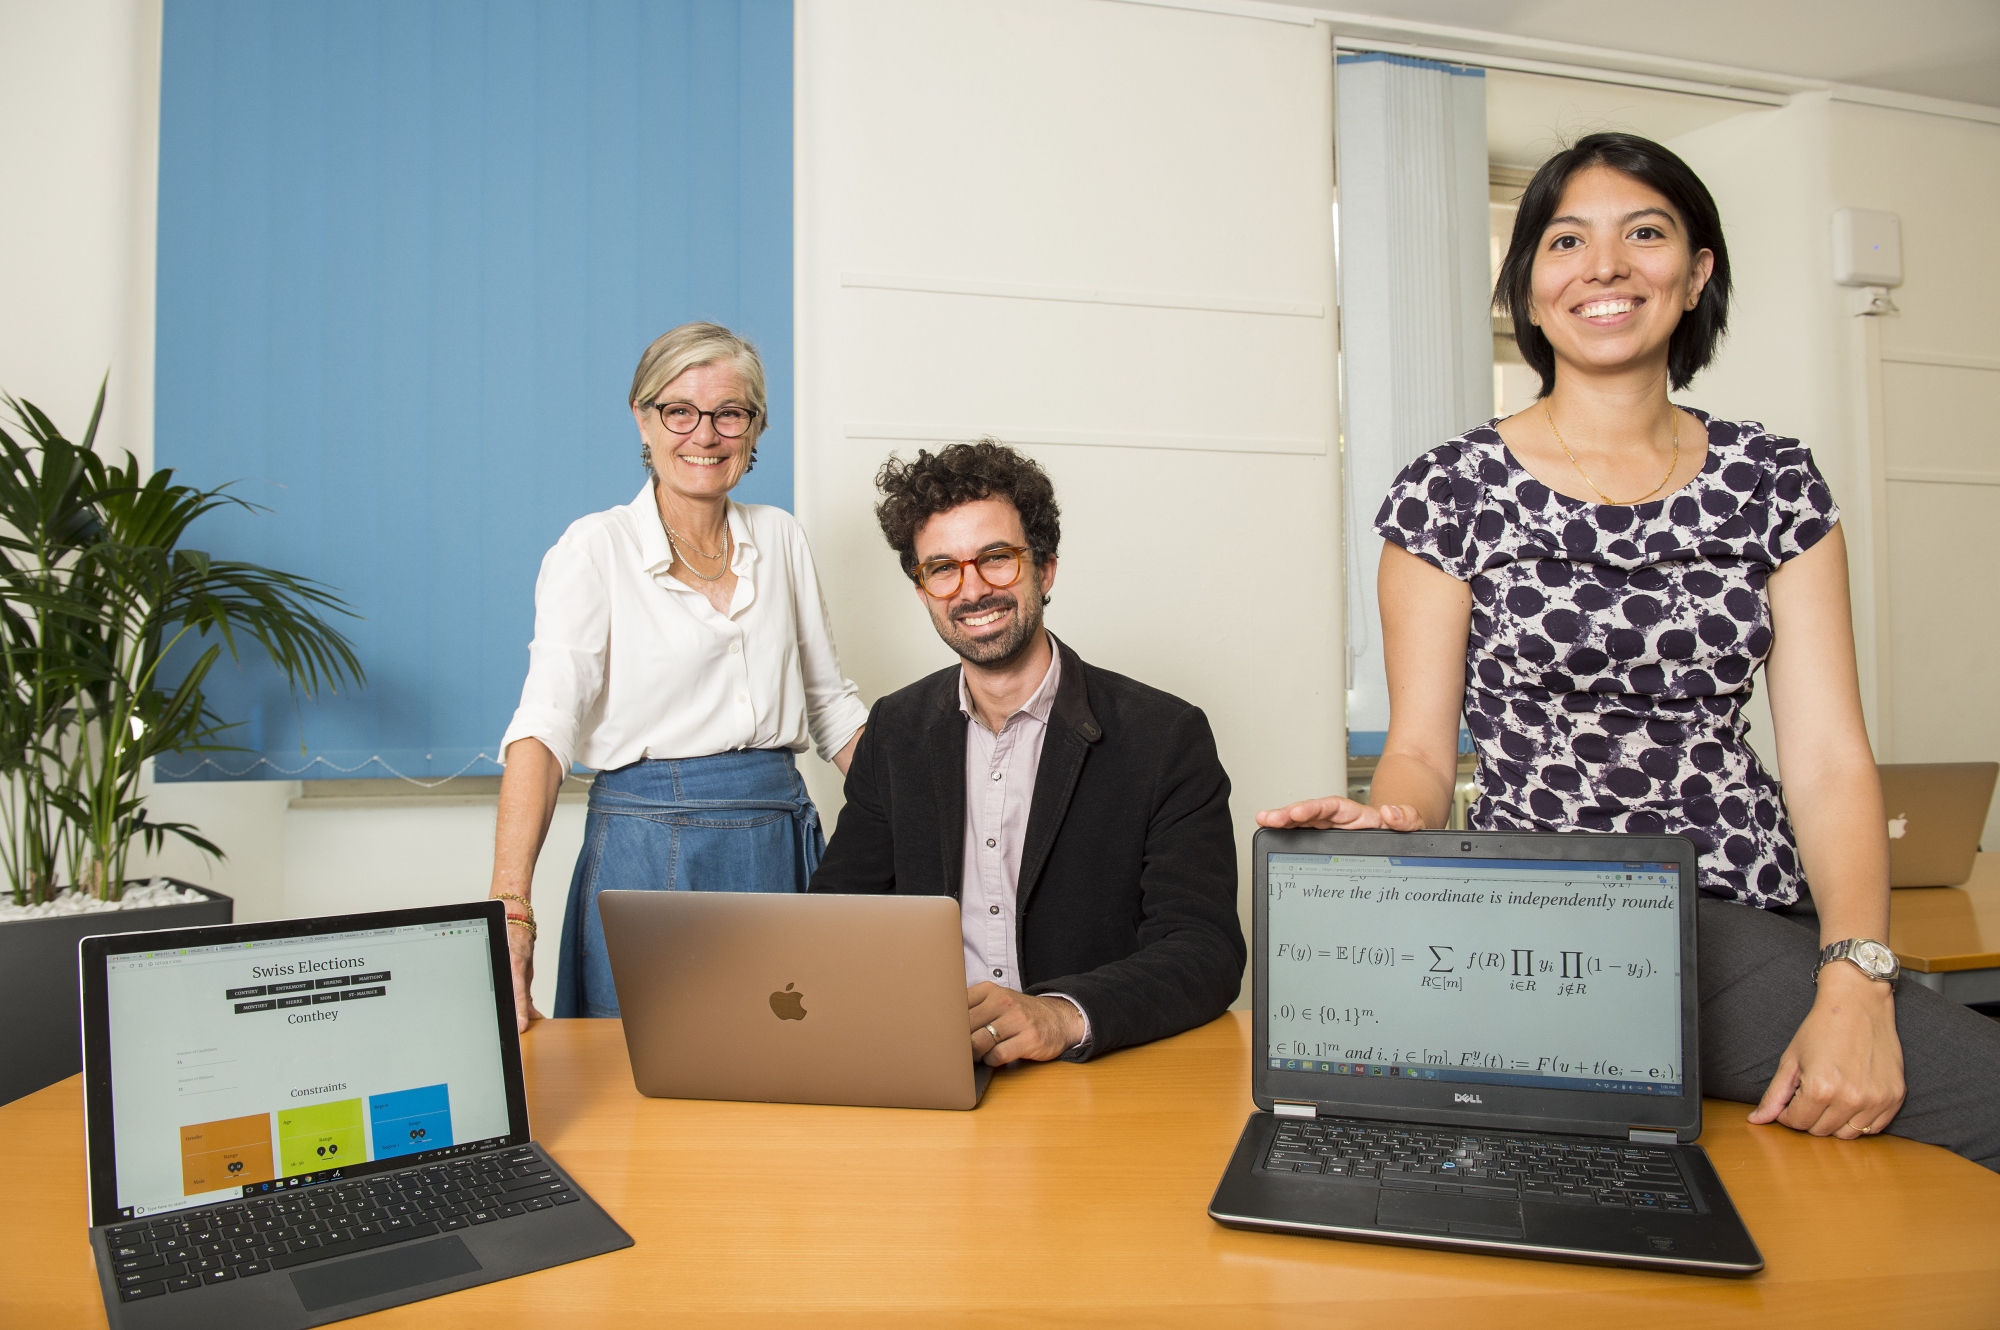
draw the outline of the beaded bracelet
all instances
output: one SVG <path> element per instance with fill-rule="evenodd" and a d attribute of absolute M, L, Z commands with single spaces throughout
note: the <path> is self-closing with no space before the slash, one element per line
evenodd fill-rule
<path fill-rule="evenodd" d="M 489 899 L 509 900 L 518 902 L 526 909 L 526 914 L 516 914 L 509 912 L 506 917 L 509 924 L 521 924 L 529 930 L 531 941 L 538 939 L 538 929 L 534 915 L 533 905 L 526 897 L 512 893 L 494 893 Z"/>

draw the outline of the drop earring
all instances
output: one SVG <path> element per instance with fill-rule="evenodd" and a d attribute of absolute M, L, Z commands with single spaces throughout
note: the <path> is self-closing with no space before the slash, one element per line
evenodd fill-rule
<path fill-rule="evenodd" d="M 649 443 L 642 442 L 640 453 L 640 459 L 644 468 L 650 472 L 652 471 L 652 455 Z"/>

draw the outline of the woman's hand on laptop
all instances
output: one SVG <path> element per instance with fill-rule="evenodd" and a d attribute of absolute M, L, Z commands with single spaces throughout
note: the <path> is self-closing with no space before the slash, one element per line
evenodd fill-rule
<path fill-rule="evenodd" d="M 534 964 L 534 935 L 526 928 L 510 924 L 507 928 L 518 1032 L 525 1033 L 532 1021 L 544 1018 L 533 1005 L 531 992 Z"/>
<path fill-rule="evenodd" d="M 1018 1060 L 1055 1060 L 1083 1039 L 1085 1032 L 1082 1011 L 1066 999 L 1032 996 L 987 981 L 968 987 L 972 1050 L 975 1058 L 996 1067 Z"/>
<path fill-rule="evenodd" d="M 1415 807 L 1403 804 L 1392 804 L 1378 807 L 1339 796 L 1328 796 L 1259 812 L 1256 819 L 1259 826 L 1270 828 L 1358 829 L 1387 829 L 1406 832 L 1425 829 L 1423 818 Z"/>

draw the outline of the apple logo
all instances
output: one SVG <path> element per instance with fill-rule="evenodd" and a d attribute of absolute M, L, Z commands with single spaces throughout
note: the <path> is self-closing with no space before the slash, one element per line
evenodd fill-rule
<path fill-rule="evenodd" d="M 783 991 L 773 992 L 770 996 L 770 1004 L 773 1011 L 781 1020 L 803 1020 L 807 1014 L 802 1004 L 803 995 L 793 991 L 793 985 L 788 983 Z"/>
<path fill-rule="evenodd" d="M 1902 839 L 1906 835 L 1908 819 L 1907 814 L 1905 814 L 1889 820 L 1887 826 L 1888 838 L 1893 839 Z"/>

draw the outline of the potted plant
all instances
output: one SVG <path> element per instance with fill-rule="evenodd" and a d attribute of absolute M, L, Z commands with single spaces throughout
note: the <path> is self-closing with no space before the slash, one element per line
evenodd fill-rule
<path fill-rule="evenodd" d="M 0 902 L 0 1002 L 14 1017 L 0 1036 L 0 1103 L 78 1071 L 76 943 L 84 935 L 229 922 L 233 903 L 216 892 L 159 879 L 135 891 L 125 876 L 134 842 L 155 851 L 172 835 L 220 858 L 222 851 L 189 824 L 152 821 L 138 788 L 150 758 L 169 751 L 229 751 L 226 722 L 209 707 L 202 685 L 225 652 L 234 660 L 250 643 L 272 658 L 296 694 L 365 680 L 349 641 L 321 615 L 350 613 L 332 590 L 303 578 L 182 546 L 197 519 L 223 506 L 253 507 L 224 491 L 177 484 L 170 469 L 144 478 L 134 458 L 114 465 L 92 451 L 105 397 L 102 389 L 82 440 L 72 442 L 32 403 L 0 396 L 22 437 L 0 428 L 0 819 L 0 862 L 8 887 Z"/>

